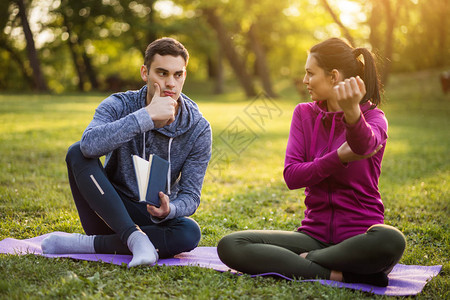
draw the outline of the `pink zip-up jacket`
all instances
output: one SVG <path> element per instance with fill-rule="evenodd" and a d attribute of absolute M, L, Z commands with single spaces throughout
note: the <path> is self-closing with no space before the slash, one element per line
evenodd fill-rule
<path fill-rule="evenodd" d="M 360 106 L 362 114 L 357 124 L 349 125 L 345 123 L 343 112 L 328 112 L 326 108 L 326 101 L 319 102 L 299 103 L 294 110 L 286 152 L 284 172 L 284 179 L 289 189 L 297 189 L 305 187 L 305 202 L 306 208 L 301 226 L 298 230 L 306 233 L 324 242 L 335 244 L 356 235 L 366 232 L 369 227 L 375 224 L 382 224 L 384 220 L 384 208 L 378 188 L 379 177 L 381 172 L 381 163 L 387 138 L 387 121 L 382 110 L 373 107 L 369 101 Z M 346 140 L 354 153 L 361 155 L 371 154 L 382 143 L 383 147 L 373 156 L 369 158 L 344 164 L 339 159 L 337 150 Z"/>

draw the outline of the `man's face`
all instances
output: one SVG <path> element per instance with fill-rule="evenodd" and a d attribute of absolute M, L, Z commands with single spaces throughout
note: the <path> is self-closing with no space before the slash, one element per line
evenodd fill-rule
<path fill-rule="evenodd" d="M 155 89 L 154 84 L 157 83 L 160 88 L 160 95 L 158 96 L 164 97 L 168 96 L 177 101 L 182 91 L 186 76 L 186 63 L 182 56 L 176 56 L 166 55 L 162 56 L 157 53 L 153 58 L 149 70 L 144 64 L 141 68 L 141 77 L 147 84 L 147 104 L 149 104 L 154 95 Z"/>

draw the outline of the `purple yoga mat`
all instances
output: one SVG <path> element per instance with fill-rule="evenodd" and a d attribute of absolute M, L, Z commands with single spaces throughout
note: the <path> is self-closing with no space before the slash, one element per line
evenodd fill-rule
<path fill-rule="evenodd" d="M 384 288 L 363 284 L 351 284 L 338 282 L 327 280 L 301 280 L 305 282 L 318 281 L 322 284 L 342 288 L 342 287 L 369 292 L 375 294 L 393 296 L 404 296 L 415 295 L 421 292 L 426 283 L 439 273 L 442 267 L 441 265 L 429 266 L 405 265 L 397 264 L 389 275 L 389 286 Z M 24 240 L 9 238 L 0 241 L 0 253 L 21 255 L 30 254 L 41 255 L 47 257 L 66 257 L 74 259 L 92 261 L 100 261 L 120 265 L 123 263 L 128 264 L 131 260 L 131 255 L 97 254 L 61 254 L 57 255 L 43 254 L 40 246 L 42 241 L 48 234 Z M 199 247 L 194 250 L 177 255 L 173 258 L 159 260 L 157 265 L 176 266 L 195 266 L 213 269 L 219 271 L 230 271 L 236 273 L 236 271 L 230 269 L 220 261 L 217 254 L 216 247 Z M 288 280 L 292 279 L 276 273 L 267 273 L 254 276 L 277 276 Z M 69 234 L 62 232 L 54 232 L 62 235 Z"/>

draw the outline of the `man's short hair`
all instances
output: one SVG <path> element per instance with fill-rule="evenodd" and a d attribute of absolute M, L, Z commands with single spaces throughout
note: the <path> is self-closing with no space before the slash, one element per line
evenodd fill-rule
<path fill-rule="evenodd" d="M 162 56 L 166 55 L 170 55 L 175 57 L 180 56 L 185 60 L 186 65 L 188 64 L 189 54 L 186 48 L 178 41 L 172 38 L 165 37 L 156 40 L 149 44 L 146 49 L 144 59 L 144 63 L 149 69 L 155 55 L 158 54 Z"/>

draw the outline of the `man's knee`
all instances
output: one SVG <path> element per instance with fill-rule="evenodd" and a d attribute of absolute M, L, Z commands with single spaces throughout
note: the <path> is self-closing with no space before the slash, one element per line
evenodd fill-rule
<path fill-rule="evenodd" d="M 76 160 L 79 160 L 80 158 L 84 158 L 80 148 L 80 141 L 78 141 L 70 146 L 68 149 L 66 156 L 66 161 L 69 165 L 72 161 Z"/>
<path fill-rule="evenodd" d="M 99 161 L 97 157 L 97 159 L 89 158 L 85 157 L 81 150 L 80 141 L 78 141 L 69 147 L 66 156 L 66 162 L 68 166 L 72 171 L 72 172 L 77 173 L 78 171 L 83 169 L 88 165 L 92 167 L 96 167 L 99 166 Z"/>
<path fill-rule="evenodd" d="M 197 247 L 200 241 L 201 237 L 201 231 L 199 226 L 197 222 L 194 220 L 190 218 L 183 218 L 179 221 L 182 228 L 182 233 L 178 238 L 177 236 L 177 241 L 181 247 L 185 249 L 182 251 L 189 251 Z"/>

